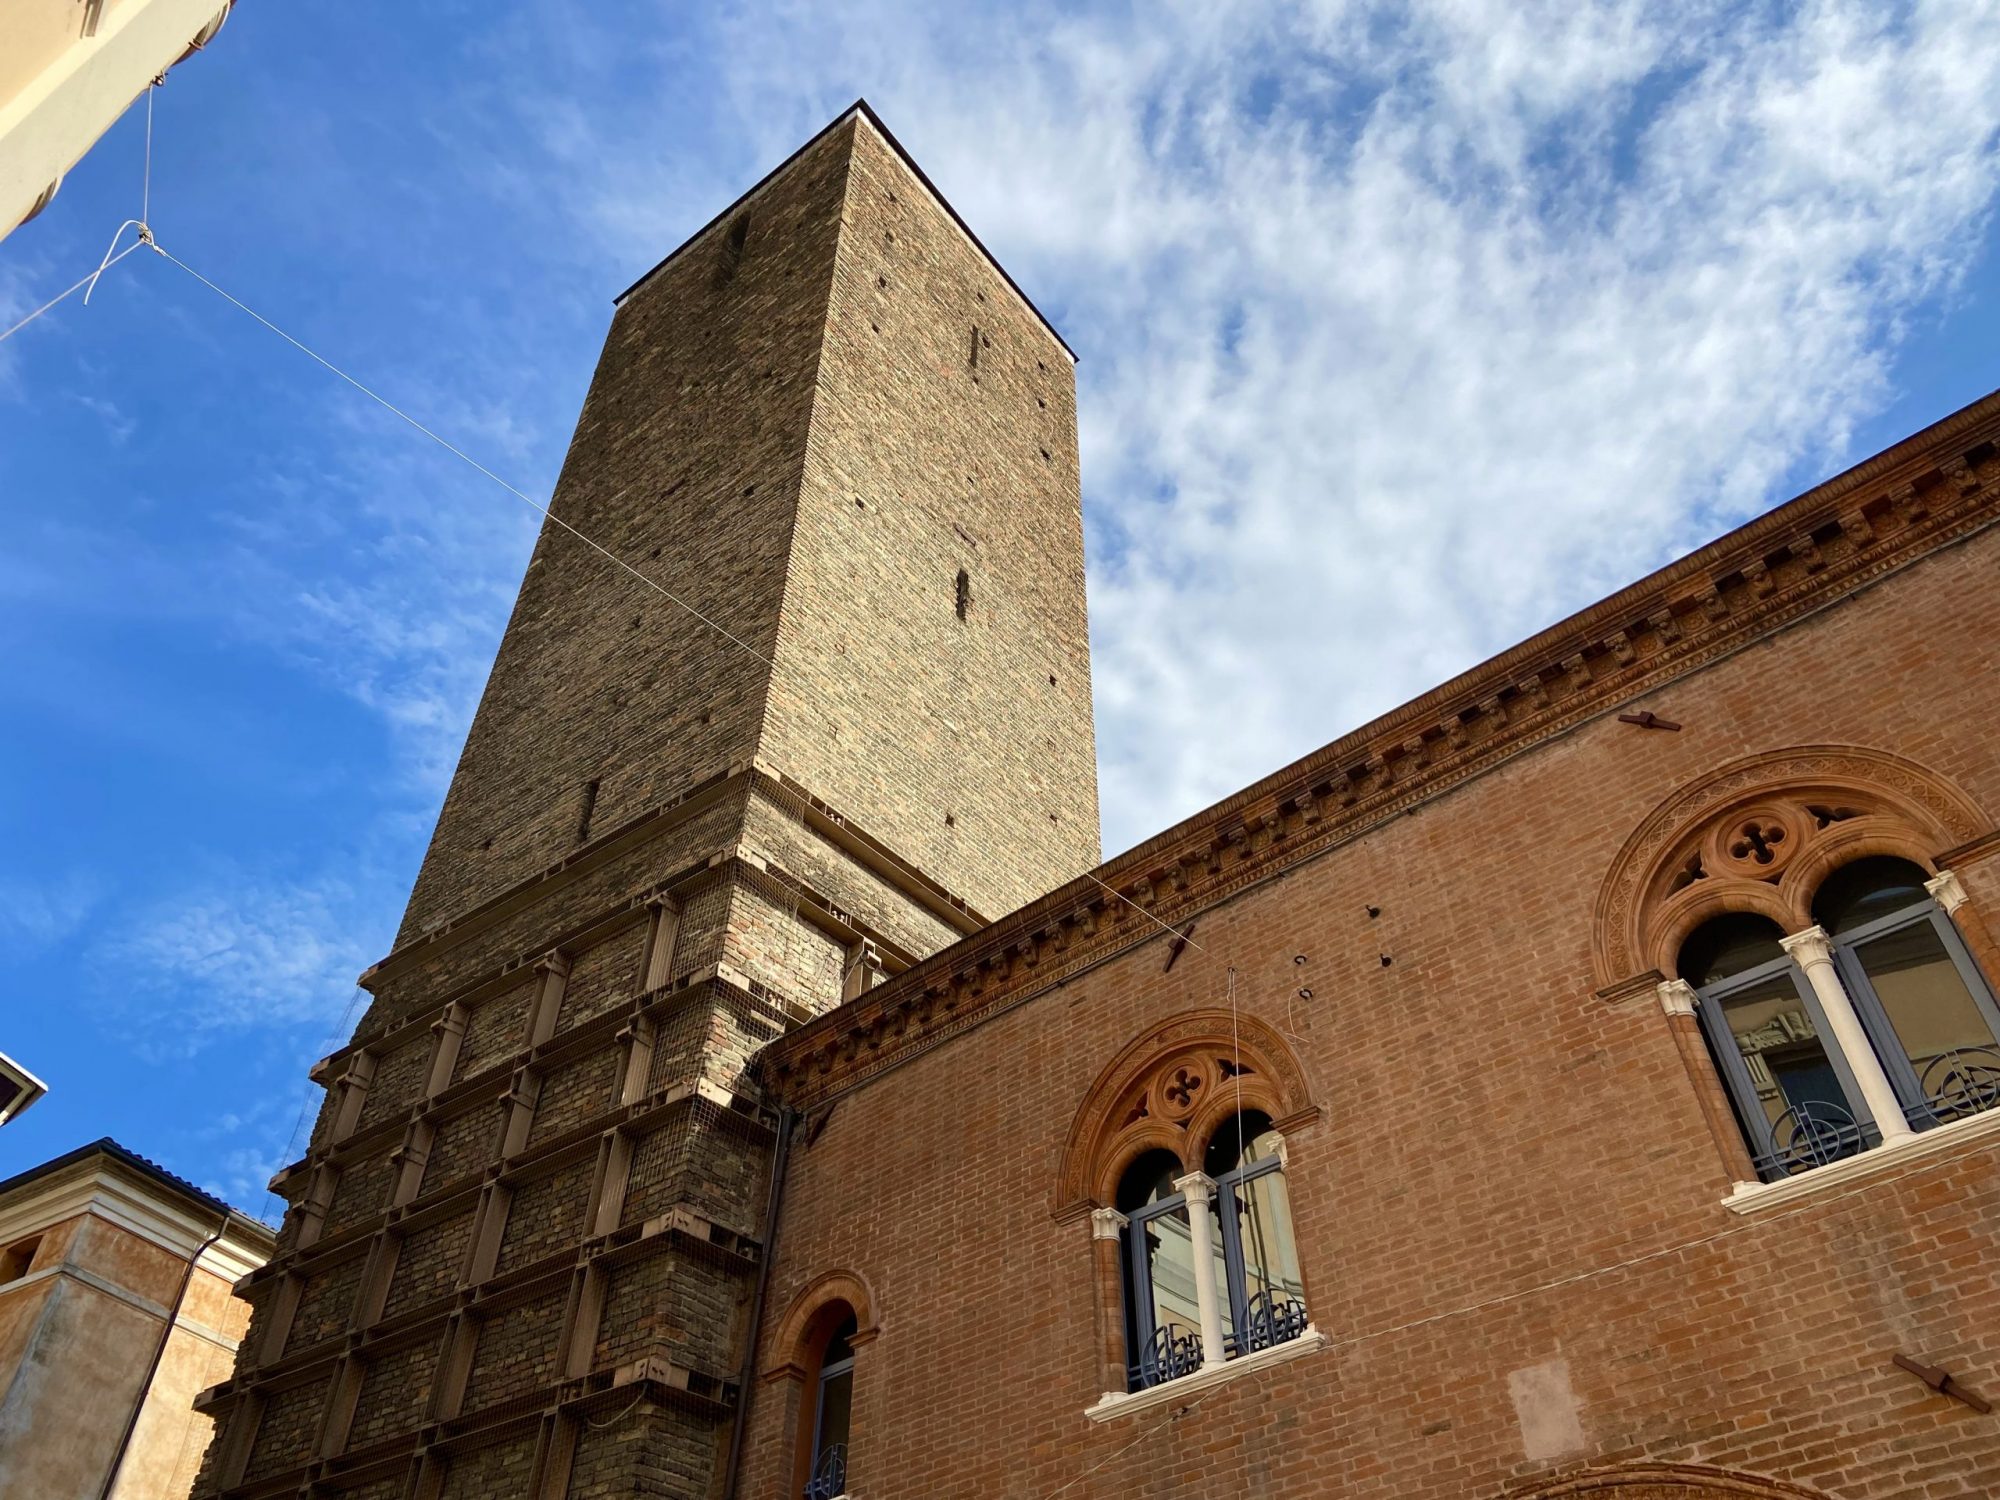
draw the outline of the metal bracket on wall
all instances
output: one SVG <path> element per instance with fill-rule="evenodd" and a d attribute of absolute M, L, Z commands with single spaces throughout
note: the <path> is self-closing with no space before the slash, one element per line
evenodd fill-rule
<path fill-rule="evenodd" d="M 1663 718 L 1650 710 L 1633 713 L 1621 713 L 1617 721 L 1648 729 L 1657 729 L 1674 732 L 1679 731 L 1682 727 L 1680 723 Z"/>
<path fill-rule="evenodd" d="M 1959 1385 L 1950 1373 L 1940 1367 L 1925 1364 L 1899 1352 L 1892 1355 L 1892 1361 L 1898 1367 L 1914 1375 L 1934 1391 L 1964 1404 L 1980 1414 L 1990 1414 L 1993 1410 L 1992 1403 Z"/>

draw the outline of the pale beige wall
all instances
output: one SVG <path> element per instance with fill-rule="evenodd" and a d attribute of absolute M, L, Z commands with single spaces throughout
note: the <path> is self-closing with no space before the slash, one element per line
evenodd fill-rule
<path fill-rule="evenodd" d="M 269 1245 L 245 1245 L 241 1229 L 201 1255 L 191 1276 L 186 1266 L 214 1227 L 215 1217 L 176 1202 L 127 1168 L 87 1160 L 0 1203 L 0 1241 L 10 1245 L 39 1233 L 40 1243 L 23 1276 L 0 1286 L 0 1497 L 31 1496 L 38 1500 L 97 1500 L 172 1309 L 178 1309 L 112 1491 L 112 1500 L 178 1500 L 190 1493 L 213 1423 L 192 1409 L 197 1393 L 228 1378 L 250 1309 L 232 1294 L 232 1280 L 260 1261 Z"/>
<path fill-rule="evenodd" d="M 166 73 L 232 0 L 103 0 L 94 7 L 85 0 L 0 0 L 0 239 L 21 222 L 46 189 L 77 162 L 157 76 Z"/>
<path fill-rule="evenodd" d="M 189 1494 L 213 1428 L 211 1419 L 192 1410 L 198 1392 L 230 1378 L 236 1345 L 248 1324 L 249 1306 L 231 1294 L 229 1281 L 207 1270 L 197 1270 L 190 1284 L 177 1321 L 152 1382 L 110 1500 L 157 1500 Z"/>
<path fill-rule="evenodd" d="M 21 1305 L 12 1363 L 0 1373 L 0 1494 L 50 1500 L 94 1500 L 142 1381 L 179 1275 L 173 1255 L 104 1222 L 87 1217 L 60 1225 L 65 1241 L 60 1258 L 51 1257 L 46 1239 L 27 1279 L 0 1297 Z"/>

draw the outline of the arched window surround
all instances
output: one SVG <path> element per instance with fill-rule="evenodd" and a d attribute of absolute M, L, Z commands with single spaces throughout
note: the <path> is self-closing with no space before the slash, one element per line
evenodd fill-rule
<path fill-rule="evenodd" d="M 1851 939 L 1833 940 L 1818 924 L 1812 905 L 1830 877 L 1861 860 L 1885 855 L 1917 867 L 1928 897 L 1896 915 L 1900 922 L 1934 921 L 1969 987 L 1991 1000 L 1985 977 L 2000 971 L 1988 929 L 1950 864 L 1975 862 L 2000 847 L 1993 824 L 1972 800 L 1943 777 L 1887 752 L 1848 746 L 1810 746 L 1745 757 L 1687 785 L 1666 799 L 1627 839 L 1599 888 L 1592 939 L 1600 996 L 1614 1001 L 1656 991 L 1718 1147 L 1737 1182 L 1771 1181 L 1803 1168 L 1796 1160 L 1776 1173 L 1769 1152 L 1754 1165 L 1745 1149 L 1742 1080 L 1719 1049 L 1717 1006 L 1707 1007 L 1679 969 L 1682 945 L 1705 924 L 1729 913 L 1754 913 L 1775 925 L 1788 959 L 1768 966 L 1791 973 L 1852 1108 L 1854 1140 L 1834 1154 L 1845 1156 L 1879 1144 L 1903 1148 L 1936 1120 L 1919 1107 L 1877 1001 L 1852 968 Z M 1810 1150 L 1804 1165 L 1825 1164 Z"/>
<path fill-rule="evenodd" d="M 850 1319 L 854 1327 L 846 1342 L 855 1353 L 853 1390 L 858 1399 L 865 1385 L 865 1357 L 859 1352 L 881 1334 L 873 1291 L 865 1279 L 852 1271 L 838 1270 L 818 1275 L 794 1296 L 770 1343 L 776 1357 L 762 1372 L 765 1384 L 787 1387 L 786 1448 L 791 1454 L 785 1495 L 792 1500 L 805 1496 L 812 1481 L 824 1360 L 831 1339 Z M 858 1400 L 856 1427 L 865 1427 Z"/>
<path fill-rule="evenodd" d="M 1149 1149 L 1169 1151 L 1185 1173 L 1173 1185 L 1186 1204 L 1196 1263 L 1227 1270 L 1210 1289 L 1203 1307 L 1210 1324 L 1202 1330 L 1203 1372 L 1245 1349 L 1219 1315 L 1226 1295 L 1233 1315 L 1241 1301 L 1232 1279 L 1242 1256 L 1231 1250 L 1227 1213 L 1235 1204 L 1211 1205 L 1217 1186 L 1202 1170 L 1210 1144 L 1241 1110 L 1261 1113 L 1287 1143 L 1319 1117 L 1298 1061 L 1274 1027 L 1246 1013 L 1217 1008 L 1180 1013 L 1157 1024 L 1130 1042 L 1101 1070 L 1076 1112 L 1062 1157 L 1053 1214 L 1059 1221 L 1091 1220 L 1102 1389 L 1110 1400 L 1127 1389 L 1140 1352 L 1127 1347 L 1126 1293 L 1134 1242 L 1117 1204 L 1121 1178 Z M 1307 1328 L 1307 1347 L 1316 1347 L 1320 1335 Z"/>
<path fill-rule="evenodd" d="M 1319 1117 L 1303 1071 L 1288 1044 L 1273 1026 L 1246 1012 L 1216 1008 L 1184 1012 L 1155 1025 L 1129 1043 L 1100 1072 L 1076 1112 L 1061 1159 L 1053 1215 L 1065 1221 L 1113 1203 L 1123 1171 L 1146 1149 L 1164 1146 L 1193 1168 L 1201 1163 L 1214 1132 L 1240 1108 L 1261 1109 L 1288 1139 Z M 1185 1060 L 1211 1063 L 1220 1058 L 1242 1063 L 1232 1075 L 1208 1065 L 1190 1069 L 1201 1085 L 1186 1104 L 1164 1098 L 1174 1066 Z"/>
<path fill-rule="evenodd" d="M 1510 1500 L 1567 1500 L 1584 1495 L 1611 1500 L 1630 1494 L 1632 1500 L 1651 1500 L 1675 1492 L 1686 1500 L 1827 1500 L 1823 1493 L 1785 1482 L 1702 1465 L 1644 1463 L 1595 1470 L 1566 1477 L 1540 1487 L 1509 1491 Z"/>
<path fill-rule="evenodd" d="M 1671 793 L 1628 837 L 1605 875 L 1595 905 L 1592 927 L 1593 964 L 1601 993 L 1611 996 L 1639 983 L 1679 977 L 1675 960 L 1682 942 L 1702 923 L 1723 912 L 1753 912 L 1769 917 L 1788 935 L 1812 926 L 1811 898 L 1831 870 L 1869 854 L 1896 854 L 1936 874 L 1954 851 L 1995 835 L 1997 826 L 1963 791 L 1926 768 L 1886 752 L 1856 746 L 1816 745 L 1757 754 L 1727 764 Z M 1750 823 L 1768 831 L 1762 846 L 1734 852 Z"/>

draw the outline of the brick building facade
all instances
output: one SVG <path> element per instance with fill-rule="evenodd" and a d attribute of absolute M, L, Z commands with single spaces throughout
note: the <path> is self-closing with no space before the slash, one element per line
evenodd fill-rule
<path fill-rule="evenodd" d="M 220 1424 L 201 1492 L 228 1496 L 1182 1496 L 1871 1500 L 1989 1495 L 1999 1479 L 2000 1281 L 1999 747 L 1982 718 L 2000 705 L 2000 397 L 1986 400 L 1098 868 L 1070 354 L 864 107 L 857 106 L 623 298 L 555 499 L 555 514 L 659 586 L 639 583 L 556 523 L 543 534 L 394 951 L 365 976 L 375 1000 L 352 1042 L 315 1070 L 329 1093 L 306 1156 L 277 1180 L 291 1207 L 233 1379 L 205 1399 Z"/>

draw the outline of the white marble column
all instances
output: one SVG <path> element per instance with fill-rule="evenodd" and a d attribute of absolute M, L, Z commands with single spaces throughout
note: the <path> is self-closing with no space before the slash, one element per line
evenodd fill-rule
<path fill-rule="evenodd" d="M 1220 1289 L 1216 1286 L 1213 1228 L 1210 1210 L 1215 1184 L 1206 1174 L 1194 1172 L 1176 1180 L 1173 1186 L 1185 1197 L 1189 1221 L 1193 1270 L 1205 1366 L 1220 1365 L 1226 1358 L 1221 1318 Z"/>
<path fill-rule="evenodd" d="M 1831 944 L 1823 928 L 1816 925 L 1781 939 L 1781 945 L 1802 967 L 1825 1015 L 1835 1045 L 1840 1048 L 1885 1145 L 1914 1135 L 1878 1057 L 1852 1005 L 1834 963 Z"/>
<path fill-rule="evenodd" d="M 1660 982 L 1656 987 L 1656 992 L 1663 1010 L 1669 1017 L 1684 1016 L 1693 1017 L 1696 1013 L 1700 998 L 1690 983 L 1682 978 Z"/>
<path fill-rule="evenodd" d="M 1942 869 L 1936 876 L 1924 883 L 1924 887 L 1947 916 L 1953 914 L 1967 899 L 1963 886 L 1954 872 Z"/>

